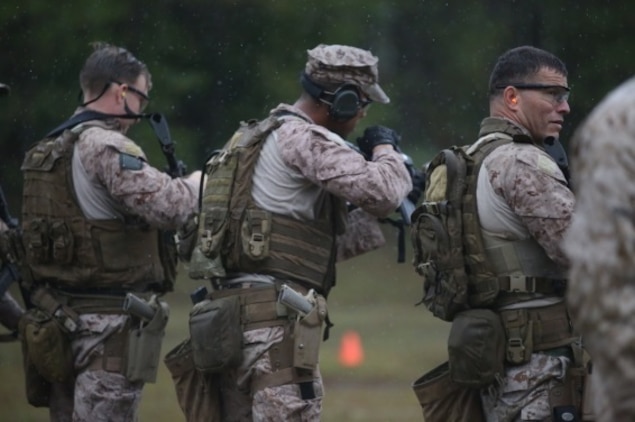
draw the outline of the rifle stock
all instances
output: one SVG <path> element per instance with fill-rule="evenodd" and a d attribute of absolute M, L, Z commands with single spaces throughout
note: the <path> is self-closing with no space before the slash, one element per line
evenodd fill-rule
<path fill-rule="evenodd" d="M 174 178 L 184 176 L 186 172 L 186 166 L 182 161 L 177 159 L 175 155 L 175 144 L 171 138 L 171 137 L 167 121 L 162 113 L 152 113 L 147 116 L 153 130 L 159 141 L 163 153 L 167 161 L 167 173 Z"/>

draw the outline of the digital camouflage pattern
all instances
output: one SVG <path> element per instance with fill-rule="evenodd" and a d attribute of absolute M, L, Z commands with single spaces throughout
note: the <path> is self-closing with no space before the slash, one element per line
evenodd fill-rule
<path fill-rule="evenodd" d="M 264 422 L 273 420 L 306 422 L 319 420 L 321 411 L 323 392 L 322 380 L 319 371 L 315 370 L 313 386 L 316 398 L 309 400 L 302 400 L 298 386 L 294 384 L 274 387 L 268 387 L 256 392 L 252 392 L 250 385 L 253 379 L 272 372 L 272 367 L 268 351 L 275 344 L 283 340 L 284 332 L 284 327 L 271 327 L 252 330 L 244 332 L 243 363 L 235 370 L 221 374 L 221 394 L 223 406 L 223 421 L 260 421 Z M 253 401 L 250 394 L 253 393 Z"/>
<path fill-rule="evenodd" d="M 487 422 L 539 421 L 543 421 L 553 413 L 549 400 L 549 390 L 562 381 L 569 364 L 569 359 L 562 357 L 554 357 L 536 352 L 528 363 L 516 366 L 511 366 L 506 369 L 506 375 L 502 385 L 495 386 L 481 391 L 482 403 Z"/>
<path fill-rule="evenodd" d="M 305 68 L 305 72 L 312 81 L 330 88 L 336 88 L 345 83 L 351 83 L 360 87 L 368 96 L 372 100 L 379 103 L 389 103 L 390 99 L 379 85 L 378 64 L 378 58 L 368 51 L 351 46 L 337 45 L 327 45 L 321 44 L 313 49 L 307 51 L 308 59 Z"/>
<path fill-rule="evenodd" d="M 488 207 L 492 207 L 489 222 L 497 226 L 482 228 L 499 233 L 514 233 L 513 238 L 522 235 L 533 237 L 553 261 L 562 266 L 566 266 L 568 261 L 562 249 L 562 239 L 570 224 L 575 199 L 555 161 L 542 149 L 528 142 L 514 142 L 498 147 L 485 158 L 481 170 L 486 172 L 487 180 L 496 198 L 488 202 Z M 486 389 L 481 392 L 486 420 L 490 422 L 503 422 L 521 420 L 542 420 L 552 413 L 547 399 L 549 389 L 561 381 L 569 363 L 567 358 L 556 358 L 540 353 L 533 353 L 529 363 L 518 366 L 506 365 L 502 385 L 497 389 Z M 503 119 L 489 118 L 484 120 L 479 136 L 483 136 L 489 132 L 502 131 L 514 137 L 529 140 L 523 128 Z M 482 221 L 487 221 L 487 216 L 482 214 L 479 202 L 479 215 Z M 481 194 L 480 178 L 477 197 Z M 532 306 L 531 302 L 527 302 L 527 306 Z"/>
<path fill-rule="evenodd" d="M 575 201 L 573 193 L 566 184 L 566 180 L 554 160 L 542 149 L 531 144 L 514 142 L 496 148 L 484 161 L 482 170 L 487 171 L 488 180 L 495 194 L 501 201 L 512 212 L 513 216 L 506 215 L 504 209 L 492 209 L 493 213 L 502 215 L 502 220 L 519 220 L 509 224 L 516 230 L 524 231 L 538 242 L 552 260 L 561 266 L 566 267 L 568 262 L 560 244 L 569 225 Z M 510 135 L 522 135 L 522 129 L 516 126 L 515 130 L 508 129 Z M 489 123 L 502 119 L 488 119 Z M 488 132 L 481 131 L 480 137 Z M 486 230 L 493 230 L 485 225 Z"/>
<path fill-rule="evenodd" d="M 635 314 L 635 286 L 632 281 L 635 270 L 635 183 L 635 79 L 630 79 L 611 92 L 590 114 L 576 130 L 572 139 L 571 160 L 573 183 L 576 194 L 577 202 L 571 229 L 566 236 L 565 249 L 571 261 L 570 282 L 567 299 L 572 313 L 593 361 L 594 409 L 599 422 L 635 420 L 635 326 L 632 319 Z"/>
<path fill-rule="evenodd" d="M 412 182 L 400 154 L 391 149 L 383 149 L 373 156 L 373 161 L 366 161 L 362 155 L 347 146 L 339 136 L 299 118 L 289 118 L 267 142 L 276 142 L 282 161 L 306 184 L 317 185 L 326 191 L 346 200 L 360 208 L 347 215 L 347 231 L 337 239 L 338 259 L 346 259 L 381 246 L 384 242 L 377 218 L 387 216 L 394 211 L 412 188 Z M 322 405 L 323 387 L 321 376 L 318 370 L 314 371 L 313 390 L 316 398 L 303 399 L 298 384 L 290 384 L 251 391 L 251 382 L 260 375 L 270 373 L 272 369 L 268 351 L 273 345 L 283 339 L 284 330 L 281 326 L 248 331 L 244 333 L 243 362 L 239 369 L 221 374 L 223 409 L 226 421 L 266 421 L 270 420 L 311 421 L 319 420 Z M 280 105 L 271 112 L 289 111 L 295 114 L 303 115 L 302 111 L 289 105 Z M 304 207 L 308 204 L 299 204 Z"/>
<path fill-rule="evenodd" d="M 197 210 L 198 182 L 182 178 L 175 179 L 145 163 L 145 155 L 139 146 L 119 132 L 116 122 L 108 122 L 85 130 L 77 142 L 76 151 L 91 182 L 104 187 L 96 196 L 101 196 L 102 211 L 113 212 L 113 217 L 117 215 L 141 217 L 153 227 L 175 229 L 184 224 Z M 72 348 L 75 359 L 76 378 L 66 385 L 57 384 L 53 386 L 50 404 L 51 421 L 70 421 L 72 416 L 73 421 L 115 421 L 131 422 L 136 421 L 143 383 L 131 383 L 122 374 L 86 368 L 93 360 L 103 355 L 105 340 L 111 335 L 124 329 L 128 315 L 82 314 L 79 332 L 73 337 Z M 144 165 L 138 170 L 122 168 L 119 158 L 122 152 L 142 159 Z M 115 209 L 110 209 L 114 200 Z"/>
<path fill-rule="evenodd" d="M 111 122 L 106 128 L 92 127 L 85 130 L 77 143 L 76 151 L 89 177 L 104 186 L 110 196 L 121 205 L 124 213 L 140 216 L 154 228 L 173 229 L 182 226 L 194 213 L 198 205 L 198 181 L 182 178 L 172 179 L 168 174 L 157 169 L 146 163 L 146 156 L 138 145 L 117 130 L 117 122 Z M 138 170 L 122 168 L 120 161 L 121 152 L 140 158 L 143 162 L 142 168 Z"/>
<path fill-rule="evenodd" d="M 340 137 L 319 126 L 309 124 L 301 119 L 291 119 L 276 130 L 279 150 L 283 161 L 309 181 L 377 217 L 384 217 L 394 212 L 412 188 L 412 182 L 401 155 L 392 149 L 382 149 L 373 155 L 373 161 L 366 161 L 362 155 L 345 145 Z M 301 111 L 289 105 L 280 105 L 271 112 L 288 111 L 302 115 Z"/>

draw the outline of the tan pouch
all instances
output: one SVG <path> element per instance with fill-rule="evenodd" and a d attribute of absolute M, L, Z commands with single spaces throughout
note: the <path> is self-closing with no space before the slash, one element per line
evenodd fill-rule
<path fill-rule="evenodd" d="M 449 374 L 449 364 L 446 362 L 423 375 L 413 383 L 412 388 L 422 408 L 425 422 L 485 422 L 479 390 L 462 387 L 451 381 Z"/>
<path fill-rule="evenodd" d="M 162 301 L 158 301 L 155 313 L 152 319 L 147 324 L 143 324 L 137 328 L 132 328 L 128 335 L 128 350 L 126 360 L 125 375 L 128 380 L 133 382 L 140 381 L 150 383 L 155 383 L 160 359 L 160 350 L 169 316 L 169 309 L 167 304 Z"/>
<path fill-rule="evenodd" d="M 41 377 L 50 382 L 62 383 L 69 379 L 74 373 L 74 361 L 72 352 L 70 335 L 64 330 L 59 322 L 47 313 L 37 308 L 33 308 L 26 312 L 20 321 L 20 331 L 22 340 L 26 345 L 28 361 L 32 364 Z"/>
<path fill-rule="evenodd" d="M 504 377 L 505 343 L 505 333 L 499 316 L 490 309 L 471 309 L 457 314 L 453 321 L 448 340 L 449 366 L 450 377 L 453 382 L 468 388 L 481 388 L 492 384 L 498 377 Z"/>
<path fill-rule="evenodd" d="M 169 351 L 165 357 L 164 362 L 172 377 L 179 405 L 185 416 L 187 422 L 197 422 L 201 421 L 212 422 L 221 422 L 220 384 L 218 376 L 206 375 L 196 370 L 192 356 L 191 340 L 188 338 Z"/>
<path fill-rule="evenodd" d="M 190 313 L 189 325 L 193 360 L 196 368 L 200 371 L 207 374 L 217 373 L 226 369 L 238 367 L 242 360 L 242 344 L 243 338 L 240 315 L 240 299 L 238 295 L 228 296 L 228 297 L 213 299 L 206 299 L 196 304 L 192 309 Z"/>
<path fill-rule="evenodd" d="M 294 343 L 293 366 L 296 368 L 300 368 L 312 370 L 316 368 L 319 360 L 319 351 L 320 347 L 322 326 L 327 314 L 326 300 L 320 295 L 316 295 L 316 304 L 306 316 L 298 316 L 294 326 L 293 337 Z"/>

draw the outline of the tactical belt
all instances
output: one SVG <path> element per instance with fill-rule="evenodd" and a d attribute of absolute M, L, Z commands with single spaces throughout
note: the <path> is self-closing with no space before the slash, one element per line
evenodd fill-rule
<path fill-rule="evenodd" d="M 282 341 L 273 345 L 268 351 L 273 373 L 253 377 L 251 385 L 252 394 L 265 388 L 289 384 L 296 384 L 314 381 L 313 371 L 293 367 L 293 356 L 294 340 L 290 331 L 291 325 L 287 309 L 284 305 L 278 303 L 279 285 L 275 284 L 270 286 L 260 287 L 249 287 L 245 288 L 240 286 L 216 290 L 209 294 L 211 299 L 235 295 L 239 295 L 241 306 L 241 322 L 244 331 L 260 328 L 279 326 L 284 326 L 285 332 Z M 294 283 L 285 283 L 301 294 L 305 294 L 309 290 Z"/>
<path fill-rule="evenodd" d="M 245 331 L 261 328 L 285 325 L 289 321 L 287 308 L 283 305 L 278 303 L 278 296 L 279 290 L 278 285 L 271 285 L 245 288 L 240 285 L 211 292 L 208 296 L 212 299 L 238 295 L 241 306 L 241 323 L 244 332 Z M 296 284 L 286 283 L 299 293 L 306 294 L 307 289 L 301 287 Z"/>
<path fill-rule="evenodd" d="M 557 280 L 535 277 L 498 277 L 500 290 L 510 292 L 528 292 L 533 293 L 554 294 L 558 293 L 556 286 L 553 285 Z"/>
<path fill-rule="evenodd" d="M 521 350 L 528 348 L 534 351 L 546 350 L 571 344 L 577 337 L 574 333 L 570 318 L 564 302 L 548 306 L 535 308 L 509 309 L 500 311 L 502 322 L 508 337 L 508 348 L 510 343 Z"/>

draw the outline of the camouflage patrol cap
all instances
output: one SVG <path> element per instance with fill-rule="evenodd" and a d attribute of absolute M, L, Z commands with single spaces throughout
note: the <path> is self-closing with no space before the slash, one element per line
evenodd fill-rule
<path fill-rule="evenodd" d="M 340 45 L 329 45 L 321 44 L 311 50 L 307 50 L 308 58 L 305 68 L 306 75 L 314 82 L 328 88 L 334 88 L 346 83 L 356 84 L 373 101 L 386 104 L 390 102 L 389 98 L 378 84 L 378 58 L 366 50 L 350 46 Z"/>
<path fill-rule="evenodd" d="M 0 95 L 5 95 L 9 93 L 10 91 L 10 89 L 8 85 L 1 83 L 0 84 Z"/>

